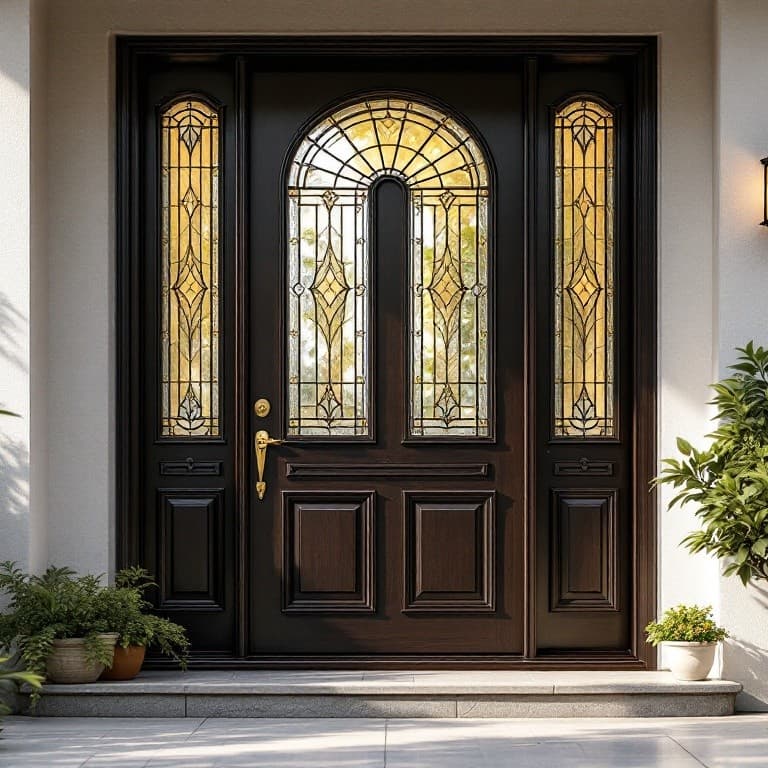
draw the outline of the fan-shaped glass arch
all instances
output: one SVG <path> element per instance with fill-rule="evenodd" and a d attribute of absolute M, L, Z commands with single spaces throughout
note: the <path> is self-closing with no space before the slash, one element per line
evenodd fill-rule
<path fill-rule="evenodd" d="M 410 404 L 406 435 L 415 438 L 451 437 L 480 438 L 489 436 L 489 221 L 490 190 L 488 165 L 477 140 L 458 120 L 432 106 L 405 98 L 371 97 L 343 107 L 313 125 L 302 138 L 288 168 L 287 208 L 288 380 L 288 435 L 298 437 L 370 437 L 370 351 L 371 293 L 369 245 L 369 188 L 384 175 L 401 179 L 409 193 L 409 370 Z"/>
<path fill-rule="evenodd" d="M 171 104 L 162 111 L 160 160 L 161 280 L 161 436 L 166 437 L 216 438 L 221 436 L 219 405 L 219 117 L 218 110 L 200 98 L 186 98 Z"/>
<path fill-rule="evenodd" d="M 616 437 L 614 410 L 615 394 L 614 273 L 615 161 L 614 112 L 596 100 L 577 98 L 562 107 L 556 112 L 554 130 L 555 218 L 554 287 L 554 437 L 591 439 Z"/>

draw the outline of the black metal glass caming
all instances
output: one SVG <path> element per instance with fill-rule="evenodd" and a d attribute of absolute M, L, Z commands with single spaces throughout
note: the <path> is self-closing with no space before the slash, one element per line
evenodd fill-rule
<path fill-rule="evenodd" d="M 219 394 L 219 119 L 217 111 L 204 101 L 197 99 L 183 99 L 166 108 L 161 115 L 161 334 L 161 436 L 166 437 L 220 437 Z"/>
<path fill-rule="evenodd" d="M 615 362 L 614 287 L 615 145 L 613 112 L 598 101 L 580 98 L 570 102 L 557 111 L 554 124 L 555 224 L 554 260 L 554 436 L 570 438 L 603 438 L 615 436 Z"/>
<path fill-rule="evenodd" d="M 369 229 L 369 187 L 382 175 L 401 179 L 408 189 L 410 250 L 409 283 L 411 399 L 407 429 L 410 437 L 484 437 L 489 435 L 488 216 L 490 193 L 487 164 L 477 142 L 459 122 L 430 106 L 405 99 L 376 97 L 342 108 L 309 129 L 291 162 L 288 181 L 288 434 L 295 436 L 369 436 L 371 375 L 368 332 L 370 321 Z"/>

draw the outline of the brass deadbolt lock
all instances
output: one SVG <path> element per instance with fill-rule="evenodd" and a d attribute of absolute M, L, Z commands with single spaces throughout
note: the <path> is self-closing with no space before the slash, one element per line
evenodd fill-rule
<path fill-rule="evenodd" d="M 269 401 L 264 398 L 260 398 L 255 402 L 254 407 L 254 411 L 257 417 L 264 418 L 268 416 L 271 410 L 271 405 Z"/>

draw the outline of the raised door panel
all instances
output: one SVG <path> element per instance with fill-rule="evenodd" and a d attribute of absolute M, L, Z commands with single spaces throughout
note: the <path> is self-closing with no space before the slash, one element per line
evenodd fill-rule
<path fill-rule="evenodd" d="M 556 611 L 618 611 L 618 558 L 616 513 L 617 503 L 617 490 L 555 490 L 552 497 L 553 515 L 552 527 L 553 537 L 553 551 L 551 561 L 551 610 Z"/>
<path fill-rule="evenodd" d="M 494 492 L 490 491 L 466 492 L 460 491 L 420 492 L 404 491 L 403 496 L 405 519 L 405 586 L 404 611 L 409 612 L 494 612 L 495 546 Z"/>
<path fill-rule="evenodd" d="M 283 492 L 283 611 L 290 613 L 372 612 L 374 608 L 374 558 L 373 519 L 375 503 L 375 492 L 315 491 Z"/>
<path fill-rule="evenodd" d="M 161 489 L 158 493 L 159 521 L 159 547 L 160 553 L 158 573 L 159 589 L 159 608 L 164 610 L 209 611 L 223 611 L 224 575 L 223 526 L 224 491 L 220 489 Z"/>

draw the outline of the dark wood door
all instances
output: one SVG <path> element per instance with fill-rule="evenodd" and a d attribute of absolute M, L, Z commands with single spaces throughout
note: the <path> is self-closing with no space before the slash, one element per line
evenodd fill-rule
<path fill-rule="evenodd" d="M 252 80 L 250 126 L 251 360 L 252 399 L 267 398 L 274 408 L 265 419 L 252 414 L 251 433 L 263 429 L 285 442 L 267 449 L 264 500 L 252 496 L 249 571 L 252 586 L 250 651 L 258 655 L 392 655 L 521 654 L 524 641 L 524 409 L 523 384 L 524 300 L 521 73 L 518 66 L 461 71 L 439 59 L 418 70 L 392 62 L 360 68 L 340 59 L 318 72 L 309 60 L 299 72 L 255 72 Z"/>
<path fill-rule="evenodd" d="M 174 41 L 129 41 L 121 48 L 119 217 L 119 540 L 121 564 L 141 563 L 157 575 L 156 608 L 189 627 L 196 663 L 278 664 L 641 664 L 641 629 L 653 609 L 654 506 L 646 487 L 654 466 L 653 44 L 620 40 L 571 43 L 453 40 L 404 45 L 395 41 Z"/>

